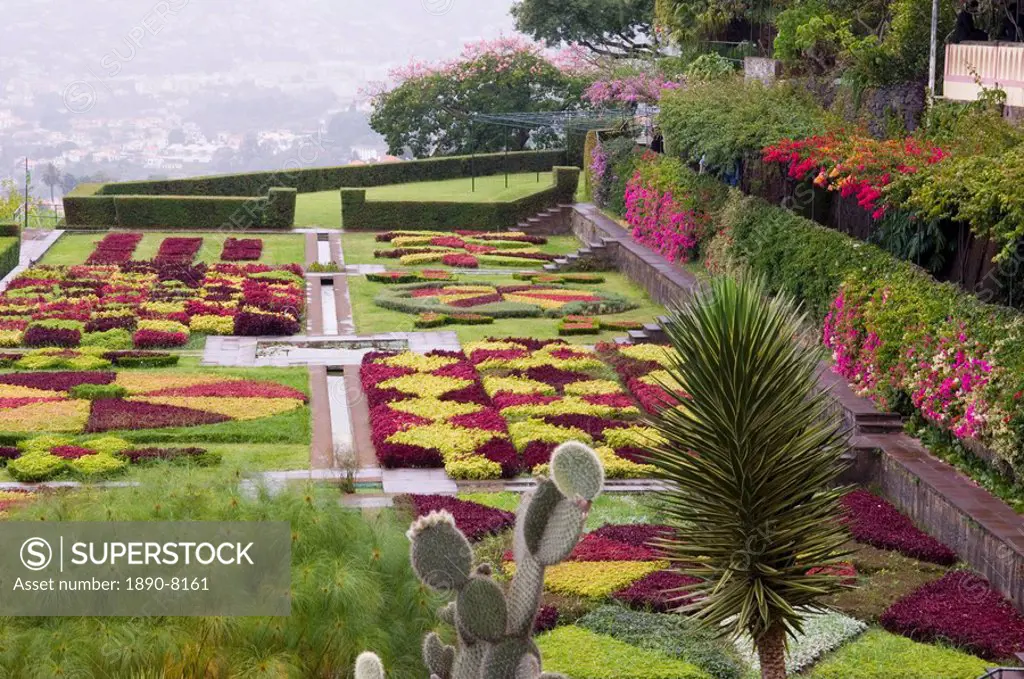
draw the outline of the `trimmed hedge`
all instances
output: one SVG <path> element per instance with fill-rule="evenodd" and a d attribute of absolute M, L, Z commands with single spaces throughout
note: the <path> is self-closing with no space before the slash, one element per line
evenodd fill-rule
<path fill-rule="evenodd" d="M 580 168 L 568 167 L 553 167 L 554 182 L 552 186 L 514 201 L 480 203 L 429 201 L 368 201 L 364 189 L 341 188 L 341 202 L 342 224 L 346 230 L 391 230 L 395 229 L 452 231 L 458 229 L 494 229 L 510 227 L 525 219 L 560 203 L 573 202 L 579 180 Z"/>
<path fill-rule="evenodd" d="M 18 223 L 11 223 L 0 223 L 0 237 L 20 237 L 21 227 Z"/>
<path fill-rule="evenodd" d="M 64 198 L 66 222 L 69 226 L 99 228 L 120 227 L 124 228 L 199 229 L 228 227 L 240 229 L 256 227 L 290 229 L 294 221 L 297 191 L 290 188 L 270 188 L 267 197 L 245 197 L 158 195 L 103 195 L 102 191 L 107 185 L 80 185 Z"/>
<path fill-rule="evenodd" d="M 20 252 L 20 237 L 0 237 L 0 278 L 4 277 L 19 264 Z"/>
<path fill-rule="evenodd" d="M 98 193 L 104 195 L 256 196 L 263 196 L 271 187 L 294 187 L 299 194 L 351 187 L 371 187 L 392 184 L 450 179 L 463 177 L 499 174 L 506 171 L 516 173 L 548 171 L 565 160 L 565 150 L 545 150 L 484 154 L 473 156 L 450 156 L 403 162 L 366 165 L 297 169 L 220 175 L 168 180 L 123 182 L 102 185 Z"/>

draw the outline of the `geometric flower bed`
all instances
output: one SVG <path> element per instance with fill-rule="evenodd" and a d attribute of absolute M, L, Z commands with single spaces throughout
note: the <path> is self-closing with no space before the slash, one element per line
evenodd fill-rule
<path fill-rule="evenodd" d="M 225 239 L 220 257 L 221 261 L 254 261 L 259 260 L 262 255 L 263 245 L 262 239 L 255 238 L 245 239 L 238 239 L 230 237 Z"/>
<path fill-rule="evenodd" d="M 509 339 L 484 341 L 467 344 L 465 349 L 470 361 L 483 377 L 483 387 L 502 416 L 507 420 L 512 441 L 520 457 L 523 471 L 542 472 L 557 444 L 573 439 L 594 445 L 605 466 L 606 474 L 612 478 L 632 478 L 648 474 L 652 469 L 643 464 L 638 446 L 649 432 L 645 428 L 630 425 L 641 413 L 634 402 L 620 387 L 612 370 L 601 361 L 593 351 L 556 340 Z"/>
<path fill-rule="evenodd" d="M 125 351 L 110 351 L 102 347 L 83 347 L 78 349 L 45 348 L 22 353 L 0 354 L 0 368 L 13 368 L 19 370 L 99 370 L 113 366 L 122 367 L 164 367 L 178 364 L 179 356 L 165 352 Z"/>
<path fill-rule="evenodd" d="M 212 466 L 220 463 L 220 456 L 200 448 L 134 448 L 131 443 L 114 437 L 97 438 L 78 443 L 74 439 L 55 436 L 45 436 L 20 442 L 17 447 L 0 447 L 0 463 L 6 463 L 8 471 L 15 480 L 26 482 L 42 482 L 65 475 L 88 479 L 107 477 L 125 471 L 130 464 L 144 464 L 160 460 L 178 463 L 192 463 L 202 466 Z"/>
<path fill-rule="evenodd" d="M 424 516 L 433 511 L 445 510 L 452 514 L 459 530 L 471 541 L 477 541 L 489 535 L 495 535 L 514 526 L 515 515 L 510 512 L 449 496 L 433 495 L 413 495 L 407 496 L 412 504 L 415 517 Z"/>
<path fill-rule="evenodd" d="M 273 267 L 257 264 L 160 264 L 148 261 L 99 266 L 36 266 L 18 276 L 0 298 L 0 346 L 54 346 L 70 348 L 84 345 L 120 349 L 152 349 L 185 345 L 191 332 L 226 335 L 290 335 L 298 332 L 306 293 L 300 266 Z M 168 258 L 186 257 L 192 239 L 176 239 L 189 242 L 168 249 Z"/>
<path fill-rule="evenodd" d="M 383 308 L 410 313 L 431 312 L 445 314 L 473 313 L 497 318 L 552 317 L 581 314 L 613 314 L 635 308 L 636 304 L 619 294 L 598 292 L 551 285 L 518 284 L 514 285 L 493 285 L 482 281 L 472 282 L 422 283 L 390 286 L 382 291 L 373 302 Z"/>
<path fill-rule="evenodd" d="M 527 267 L 534 266 L 556 259 L 558 255 L 544 253 L 534 246 L 545 244 L 548 239 L 537 236 L 530 236 L 522 232 L 509 232 L 497 234 L 488 232 L 456 231 L 452 234 L 439 235 L 435 232 L 415 231 L 393 231 L 376 235 L 377 242 L 389 243 L 392 247 L 375 251 L 374 257 L 396 259 L 404 266 L 412 266 L 437 263 L 460 268 L 476 268 L 481 265 L 500 267 Z"/>
<path fill-rule="evenodd" d="M 289 412 L 304 405 L 307 398 L 302 392 L 274 382 L 263 382 L 211 374 L 91 371 L 70 372 L 37 372 L 0 374 L 0 431 L 12 434 L 49 432 L 70 433 L 94 433 L 115 430 L 137 430 L 170 427 L 188 427 L 237 420 L 251 420 Z"/>
<path fill-rule="evenodd" d="M 885 629 L 918 641 L 949 643 L 977 656 L 991 660 L 1011 658 L 1014 653 L 1024 651 L 1024 619 L 1004 597 L 990 587 L 987 581 L 967 571 L 953 571 L 939 579 L 924 585 L 895 603 L 881 616 L 880 623 Z"/>
<path fill-rule="evenodd" d="M 856 489 L 844 496 L 841 501 L 845 514 L 845 522 L 855 540 L 878 548 L 895 551 L 909 557 L 946 566 L 954 564 L 957 560 L 957 555 L 951 549 L 914 526 L 910 519 L 885 500 L 863 489 Z"/>
<path fill-rule="evenodd" d="M 663 612 L 691 602 L 685 592 L 671 591 L 700 581 L 669 570 L 670 564 L 650 541 L 665 533 L 666 527 L 646 524 L 629 525 L 607 525 L 584 536 L 566 561 L 547 568 L 545 572 L 545 590 L 551 593 L 595 599 L 613 598 L 635 609 Z M 512 552 L 504 554 L 504 571 L 514 573 L 515 565 L 512 559 Z"/>
<path fill-rule="evenodd" d="M 87 265 L 98 265 L 121 264 L 131 260 L 133 252 L 144 235 L 140 233 L 108 233 L 97 245 L 86 261 Z"/>
<path fill-rule="evenodd" d="M 623 346 L 612 343 L 603 342 L 597 345 L 596 350 L 603 360 L 613 367 L 634 398 L 650 413 L 654 414 L 663 407 L 676 402 L 674 398 L 667 394 L 661 384 L 671 383 L 671 379 L 665 370 L 670 364 L 671 358 L 667 347 L 654 344 L 638 344 Z M 678 395 L 683 396 L 683 392 L 679 391 Z"/>
<path fill-rule="evenodd" d="M 518 472 L 516 455 L 509 438 L 505 421 L 500 417 L 483 389 L 478 375 L 461 352 L 434 351 L 426 354 L 372 352 L 365 355 L 361 368 L 361 380 L 370 410 L 371 436 L 380 463 L 386 468 L 405 467 L 444 467 L 450 477 L 462 479 L 485 479 L 511 476 Z"/>
<path fill-rule="evenodd" d="M 153 262 L 161 266 L 190 264 L 195 258 L 202 246 L 203 238 L 168 237 L 162 240 Z"/>

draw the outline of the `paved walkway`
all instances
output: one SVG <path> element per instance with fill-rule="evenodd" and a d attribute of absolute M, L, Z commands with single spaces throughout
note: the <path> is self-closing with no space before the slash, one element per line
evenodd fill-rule
<path fill-rule="evenodd" d="M 6 289 L 10 282 L 42 257 L 49 248 L 63 235 L 64 231 L 55 229 L 47 231 L 39 230 L 29 230 L 23 232 L 20 253 L 19 264 L 6 275 L 0 282 L 0 294 Z"/>

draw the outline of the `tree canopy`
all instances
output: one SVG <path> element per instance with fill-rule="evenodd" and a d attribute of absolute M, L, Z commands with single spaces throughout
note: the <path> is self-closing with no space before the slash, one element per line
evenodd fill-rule
<path fill-rule="evenodd" d="M 392 88 L 382 87 L 374 94 L 370 126 L 384 137 L 392 154 L 399 155 L 407 151 L 416 157 L 484 152 L 552 147 L 562 143 L 549 130 L 512 128 L 476 123 L 470 118 L 473 113 L 541 112 L 573 109 L 581 106 L 581 95 L 586 83 L 583 78 L 557 65 L 543 53 L 538 45 L 514 38 L 468 45 L 459 59 L 439 64 L 414 63 L 390 74 L 399 83 Z"/>
<path fill-rule="evenodd" d="M 512 6 L 511 12 L 516 22 L 517 30 L 549 44 L 577 44 L 599 55 L 618 58 L 647 57 L 658 53 L 654 23 L 654 0 L 520 0 Z"/>

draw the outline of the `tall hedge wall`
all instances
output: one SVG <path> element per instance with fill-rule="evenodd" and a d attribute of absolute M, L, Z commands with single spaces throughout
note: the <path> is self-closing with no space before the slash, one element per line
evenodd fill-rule
<path fill-rule="evenodd" d="M 573 167 L 553 167 L 554 183 L 545 189 L 513 201 L 481 203 L 428 201 L 367 201 L 365 189 L 341 189 L 342 224 L 346 230 L 384 230 L 397 229 L 446 230 L 465 228 L 494 229 L 509 227 L 548 208 L 560 203 L 573 202 L 579 181 L 580 169 Z"/>
<path fill-rule="evenodd" d="M 294 221 L 297 194 L 294 188 L 271 188 L 267 197 L 225 196 L 137 195 L 101 195 L 96 192 L 102 185 L 81 185 L 64 198 L 66 222 L 69 226 L 91 228 L 123 227 L 128 228 L 197 229 L 226 227 L 237 228 L 273 228 L 290 229 Z"/>
<path fill-rule="evenodd" d="M 253 196 L 264 196 L 270 187 L 292 187 L 302 194 L 351 187 L 355 188 L 424 181 L 433 181 L 480 175 L 492 175 L 507 171 L 514 173 L 548 171 L 554 166 L 565 162 L 566 151 L 562 150 L 547 150 L 484 154 L 473 156 L 450 156 L 403 162 L 319 168 L 300 168 L 275 171 L 242 173 L 157 181 L 139 181 L 104 184 L 95 192 L 101 195 Z"/>
<path fill-rule="evenodd" d="M 18 265 L 20 254 L 20 237 L 0 237 L 0 278 L 4 277 L 13 269 Z"/>

